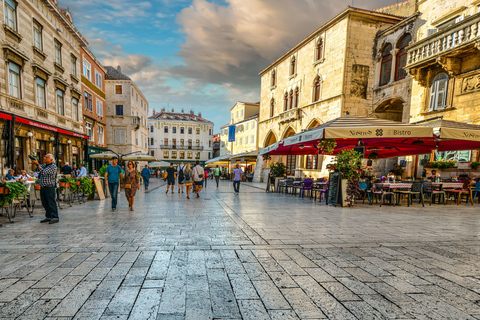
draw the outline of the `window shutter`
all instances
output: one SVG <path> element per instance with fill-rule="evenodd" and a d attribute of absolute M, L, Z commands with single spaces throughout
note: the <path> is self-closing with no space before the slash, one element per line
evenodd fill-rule
<path fill-rule="evenodd" d="M 435 91 L 436 83 L 434 82 L 431 87 L 430 99 L 429 110 L 429 111 L 433 111 L 435 108 L 435 97 L 436 89 Z"/>
<path fill-rule="evenodd" d="M 441 109 L 445 108 L 446 104 L 446 97 L 447 81 L 445 80 L 441 80 L 437 82 L 438 86 L 437 93 L 436 109 Z"/>

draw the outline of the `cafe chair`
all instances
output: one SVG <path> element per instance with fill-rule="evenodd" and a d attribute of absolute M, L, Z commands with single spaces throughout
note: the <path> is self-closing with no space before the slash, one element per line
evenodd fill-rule
<path fill-rule="evenodd" d="M 473 200 L 472 191 L 470 186 L 471 182 L 471 180 L 467 179 L 465 179 L 461 182 L 463 182 L 463 187 L 460 189 L 448 189 L 443 191 L 445 191 L 447 196 L 446 201 L 448 204 L 448 200 L 451 195 L 453 195 L 458 205 L 461 203 L 461 199 L 462 195 L 466 195 L 467 202 L 467 204 L 470 199 L 470 201 L 473 206 Z"/>
<path fill-rule="evenodd" d="M 479 194 L 480 190 L 480 181 L 476 183 L 474 192 L 473 193 L 473 200 L 474 202 L 477 195 L 478 192 Z M 480 196 L 478 202 L 480 203 Z"/>
<path fill-rule="evenodd" d="M 299 196 L 302 198 L 304 198 L 305 191 L 309 191 L 310 193 L 310 198 L 311 198 L 313 186 L 313 180 L 311 179 L 307 179 L 303 181 L 303 187 L 302 185 L 299 189 Z"/>
<path fill-rule="evenodd" d="M 419 181 L 416 181 L 412 183 L 412 187 L 410 191 L 408 192 L 407 193 L 407 206 L 410 206 L 410 204 L 413 204 L 413 195 L 414 197 L 415 195 L 416 199 L 420 198 L 419 203 L 421 202 L 423 207 L 425 206 L 424 202 L 423 189 L 423 183 Z"/>
<path fill-rule="evenodd" d="M 288 178 L 285 180 L 285 184 L 283 188 L 284 193 L 287 194 L 293 190 L 294 186 L 294 179 L 292 178 Z"/>
<path fill-rule="evenodd" d="M 423 193 L 422 198 L 425 194 L 426 195 L 430 202 L 431 206 L 432 202 L 435 203 L 435 199 L 438 198 L 440 204 L 440 200 L 443 200 L 443 204 L 446 205 L 446 200 L 445 191 L 443 190 L 435 190 L 434 191 L 432 182 L 425 182 L 423 185 Z"/>
<path fill-rule="evenodd" d="M 370 203 L 368 204 L 372 205 L 373 203 L 373 199 L 380 199 L 380 207 L 381 207 L 385 200 L 385 198 L 389 198 L 390 202 L 394 207 L 395 205 L 395 192 L 385 191 L 384 184 L 382 183 L 375 183 L 375 188 L 371 193 L 372 197 L 370 199 Z"/>
<path fill-rule="evenodd" d="M 370 189 L 369 191 L 370 182 L 368 181 L 360 181 L 359 186 L 359 191 L 363 199 L 363 203 L 365 203 L 365 200 L 367 197 L 370 202 Z"/>

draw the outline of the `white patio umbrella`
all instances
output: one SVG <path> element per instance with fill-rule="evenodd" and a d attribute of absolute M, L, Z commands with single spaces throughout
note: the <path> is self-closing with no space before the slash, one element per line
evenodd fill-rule
<path fill-rule="evenodd" d="M 89 158 L 103 160 L 110 160 L 114 158 L 112 157 L 117 157 L 119 156 L 113 153 L 105 152 L 106 153 L 102 153 L 89 155 Z"/>
<path fill-rule="evenodd" d="M 154 168 L 165 167 L 169 167 L 170 165 L 170 163 L 163 161 L 155 161 L 157 162 L 152 162 L 148 164 L 149 167 Z"/>
<path fill-rule="evenodd" d="M 123 156 L 122 156 L 121 160 L 124 161 L 154 161 L 158 160 L 154 157 L 149 155 L 143 154 L 131 154 L 133 155 Z"/>

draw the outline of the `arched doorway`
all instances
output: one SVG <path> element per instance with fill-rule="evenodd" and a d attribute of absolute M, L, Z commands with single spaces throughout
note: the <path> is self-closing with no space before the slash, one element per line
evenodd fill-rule
<path fill-rule="evenodd" d="M 264 147 L 267 147 L 277 142 L 277 139 L 275 135 L 271 130 L 267 135 L 265 140 Z"/>
<path fill-rule="evenodd" d="M 398 98 L 389 99 L 384 101 L 378 105 L 375 109 L 374 114 L 379 118 L 393 121 L 402 122 L 403 116 L 403 111 L 404 101 Z"/>
<path fill-rule="evenodd" d="M 313 119 L 307 127 L 306 130 L 308 130 L 320 125 L 320 124 L 315 118 L 314 121 Z"/>
<path fill-rule="evenodd" d="M 290 127 L 288 127 L 284 132 L 283 137 L 282 135 L 282 140 L 286 138 L 290 137 L 296 134 L 296 132 Z"/>

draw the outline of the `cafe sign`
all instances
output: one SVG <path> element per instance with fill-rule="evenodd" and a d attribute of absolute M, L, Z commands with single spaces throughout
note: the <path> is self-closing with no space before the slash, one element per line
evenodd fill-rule
<path fill-rule="evenodd" d="M 440 138 L 449 139 L 467 140 L 474 141 L 480 141 L 480 130 L 470 130 L 454 128 L 448 128 L 442 127 L 441 130 L 440 134 Z"/>
<path fill-rule="evenodd" d="M 365 127 L 358 127 L 354 129 L 350 128 L 329 128 L 325 129 L 325 139 L 341 139 L 370 138 L 418 138 L 433 137 L 433 129 L 428 127 L 412 126 L 367 126 Z"/>

